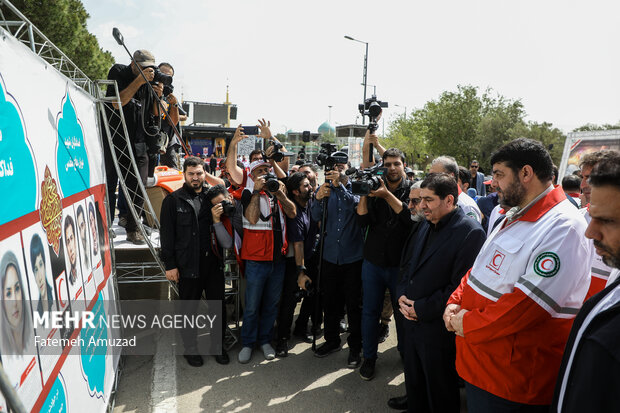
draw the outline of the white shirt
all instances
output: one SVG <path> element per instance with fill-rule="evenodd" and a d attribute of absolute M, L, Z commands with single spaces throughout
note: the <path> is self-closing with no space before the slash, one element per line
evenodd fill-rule
<path fill-rule="evenodd" d="M 482 221 L 482 214 L 478 206 L 473 198 L 472 198 L 464 192 L 461 192 L 458 197 L 457 204 L 464 212 L 465 214 L 474 219 L 479 223 L 483 222 Z"/>

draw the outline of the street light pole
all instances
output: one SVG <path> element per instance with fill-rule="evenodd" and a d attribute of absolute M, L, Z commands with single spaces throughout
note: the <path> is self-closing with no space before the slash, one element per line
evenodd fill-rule
<path fill-rule="evenodd" d="M 366 101 L 367 85 L 367 73 L 368 51 L 368 47 L 369 43 L 355 39 L 350 36 L 345 35 L 344 38 L 350 40 L 361 43 L 365 44 L 364 70 L 363 71 L 363 84 L 364 88 L 363 101 L 364 103 Z M 366 116 L 362 115 L 362 120 L 364 126 L 365 123 L 365 117 Z"/>

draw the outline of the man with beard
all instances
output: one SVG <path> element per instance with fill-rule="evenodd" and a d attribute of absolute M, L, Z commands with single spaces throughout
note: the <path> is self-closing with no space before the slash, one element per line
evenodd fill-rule
<path fill-rule="evenodd" d="M 486 237 L 480 225 L 466 216 L 462 209 L 455 206 L 458 195 L 457 184 L 449 174 L 429 174 L 421 184 L 420 203 L 425 219 L 419 222 L 417 230 L 411 233 L 405 244 L 400 264 L 400 279 L 397 290 L 400 311 L 403 315 L 403 338 L 405 381 L 407 392 L 406 400 L 400 397 L 387 401 L 390 407 L 401 409 L 406 408 L 411 412 L 459 412 L 460 407 L 459 398 L 458 380 L 454 364 L 456 349 L 454 335 L 446 331 L 442 318 L 445 303 L 452 292 L 458 286 L 463 274 L 470 268 Z"/>
<path fill-rule="evenodd" d="M 67 216 L 65 219 L 64 231 L 65 235 L 65 243 L 67 247 L 67 254 L 69 258 L 70 265 L 69 276 L 68 278 L 71 285 L 75 283 L 77 279 L 77 250 L 75 234 L 75 226 L 73 218 L 71 216 Z"/>
<path fill-rule="evenodd" d="M 620 281 L 609 276 L 611 283 L 601 292 L 586 302 L 576 318 L 568 340 L 556 386 L 552 412 L 568 413 L 589 411 L 594 412 L 620 412 L 620 402 L 616 390 L 620 388 L 620 349 L 618 335 L 620 328 Z M 620 271 L 620 153 L 611 151 L 588 172 L 591 190 L 589 197 L 591 219 L 585 236 L 592 239 L 597 253 L 601 255 L 605 263 L 614 269 L 616 276 Z"/>
<path fill-rule="evenodd" d="M 310 163 L 306 163 L 298 167 L 298 172 L 304 173 L 308 179 L 313 192 L 317 190 L 318 186 L 317 177 L 318 169 L 317 165 Z M 339 154 L 346 155 L 341 152 L 337 152 L 331 155 L 333 156 Z"/>
<path fill-rule="evenodd" d="M 209 289 L 218 282 L 212 277 L 222 277 L 218 256 L 211 250 L 211 243 L 212 205 L 206 198 L 208 188 L 205 184 L 204 160 L 193 156 L 186 159 L 183 166 L 184 185 L 167 196 L 162 203 L 161 214 L 161 256 L 165 266 L 167 280 L 178 283 L 179 300 L 188 300 L 188 305 L 183 307 L 183 314 L 196 314 L 198 303 L 204 290 L 209 298 L 214 292 Z M 181 332 L 185 351 L 184 356 L 191 366 L 198 367 L 203 365 L 203 359 L 197 348 L 197 330 L 186 328 Z M 230 359 L 222 347 L 222 354 L 215 357 L 218 364 L 227 364 Z"/>
<path fill-rule="evenodd" d="M 360 369 L 360 376 L 365 380 L 371 380 L 374 376 L 377 356 L 379 321 L 381 315 L 386 287 L 390 290 L 396 325 L 399 344 L 398 349 L 402 351 L 400 343 L 402 315 L 398 310 L 396 291 L 400 258 L 404 243 L 409 233 L 412 223 L 407 205 L 411 181 L 407 180 L 404 171 L 404 154 L 396 148 L 391 148 L 382 153 L 383 165 L 387 170 L 385 183 L 381 178 L 379 189 L 370 192 L 369 196 L 361 196 L 357 208 L 358 220 L 362 228 L 367 227 L 366 237 L 363 253 L 364 259 L 362 265 L 362 339 L 364 360 Z"/>
<path fill-rule="evenodd" d="M 316 280 L 318 260 L 318 254 L 315 254 L 316 235 L 318 231 L 318 223 L 312 219 L 310 213 L 312 190 L 309 181 L 305 174 L 298 171 L 289 177 L 286 184 L 288 196 L 295 203 L 296 215 L 293 219 L 287 217 L 286 221 L 288 240 L 294 252 L 294 261 L 295 267 L 291 268 L 287 262 L 278 318 L 278 338 L 276 348 L 276 353 L 280 358 L 288 355 L 288 341 L 296 303 L 295 296 L 296 286 L 299 285 L 306 289 L 306 283 L 312 284 Z M 295 327 L 296 332 L 306 333 L 308 322 L 312 316 L 312 327 L 316 330 L 321 323 L 320 316 L 318 320 L 315 311 L 315 303 L 316 295 L 312 294 L 304 297 Z"/>
<path fill-rule="evenodd" d="M 456 334 L 456 367 L 466 386 L 468 410 L 474 412 L 547 412 L 553 396 L 553 390 L 567 338 L 574 318 L 582 304 L 588 288 L 590 249 L 583 238 L 587 223 L 566 197 L 561 187 L 554 188 L 552 181 L 553 169 L 550 155 L 539 141 L 521 138 L 503 145 L 491 158 L 493 181 L 506 216 L 490 234 L 474 263 L 448 301 L 444 314 L 445 327 Z"/>
<path fill-rule="evenodd" d="M 589 181 L 590 174 L 595 166 L 601 161 L 615 156 L 618 153 L 610 150 L 603 150 L 589 153 L 582 156 L 579 164 L 583 178 L 580 185 L 583 201 L 581 205 L 585 206 L 579 210 L 589 224 L 591 221 L 591 217 L 589 211 L 591 189 Z M 609 284 L 609 277 L 612 271 L 611 267 L 607 265 L 599 254 L 592 253 L 590 268 L 590 273 L 591 277 L 589 290 L 586 298 L 589 298 L 602 290 L 605 286 Z M 594 248 L 592 240 L 586 241 Z"/>

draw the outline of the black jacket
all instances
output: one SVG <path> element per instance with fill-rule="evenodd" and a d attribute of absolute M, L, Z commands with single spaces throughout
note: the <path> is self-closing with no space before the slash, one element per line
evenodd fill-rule
<path fill-rule="evenodd" d="M 357 215 L 358 222 L 363 229 L 365 236 L 363 258 L 377 266 L 388 267 L 397 267 L 402 253 L 402 247 L 412 227 L 411 215 L 408 206 L 411 181 L 403 179 L 393 194 L 403 203 L 403 209 L 398 215 L 383 198 L 368 197 L 367 202 L 368 213 L 364 215 Z"/>
<path fill-rule="evenodd" d="M 414 308 L 418 317 L 418 322 L 414 323 L 420 329 L 438 332 L 442 335 L 453 338 L 454 334 L 446 331 L 442 318 L 448 298 L 458 286 L 462 278 L 473 265 L 477 255 L 486 238 L 485 232 L 477 221 L 465 215 L 461 209 L 457 208 L 454 213 L 445 217 L 446 219 L 439 222 L 437 229 L 427 221 L 421 222 L 415 231 L 411 233 L 405 244 L 400 267 L 400 279 L 397 289 L 397 300 L 402 294 L 414 301 Z M 426 245 L 428 236 L 432 235 L 432 240 Z"/>
<path fill-rule="evenodd" d="M 613 290 L 620 288 L 620 278 L 584 303 L 573 324 L 565 350 L 556 386 L 551 412 L 559 412 L 558 408 L 561 387 L 564 377 L 568 375 L 566 390 L 563 396 L 562 413 L 581 412 L 620 412 L 620 396 L 616 393 L 620 388 L 620 302 L 616 301 L 610 308 L 597 314 L 585 330 L 578 342 L 577 334 L 583 323 L 594 307 Z M 570 370 L 567 371 L 568 360 L 575 346 L 577 346 Z"/>
<path fill-rule="evenodd" d="M 210 210 L 205 199 L 206 187 L 198 194 L 185 186 L 171 193 L 163 200 L 160 217 L 161 251 L 161 257 L 167 271 L 178 267 L 181 278 L 198 278 L 200 274 L 199 267 L 201 255 L 206 253 L 209 249 L 210 228 Z M 191 200 L 195 199 L 200 202 L 195 205 Z"/>

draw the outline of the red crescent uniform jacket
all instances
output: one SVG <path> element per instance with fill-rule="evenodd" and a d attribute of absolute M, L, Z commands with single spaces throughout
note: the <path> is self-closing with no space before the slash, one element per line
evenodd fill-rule
<path fill-rule="evenodd" d="M 573 320 L 584 300 L 589 286 L 589 267 L 591 250 L 584 235 L 586 227 L 585 220 L 567 199 L 561 188 L 556 188 L 535 203 L 525 214 L 508 225 L 505 220 L 489 235 L 474 264 L 448 302 L 457 304 L 468 311 L 463 318 L 464 338 L 456 336 L 457 354 L 456 365 L 459 375 L 468 382 L 495 395 L 515 402 L 538 405 L 550 404 L 564 349 Z"/>

